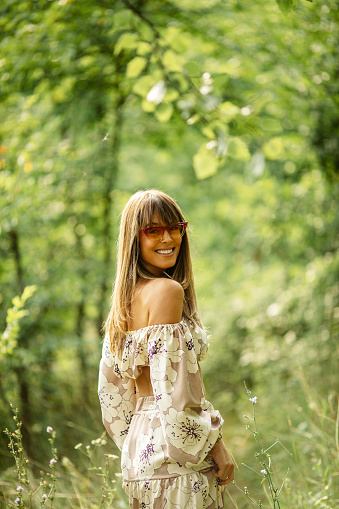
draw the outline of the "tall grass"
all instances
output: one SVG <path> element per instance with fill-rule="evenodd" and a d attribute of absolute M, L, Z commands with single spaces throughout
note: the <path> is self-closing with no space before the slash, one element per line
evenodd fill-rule
<path fill-rule="evenodd" d="M 325 398 L 319 396 L 315 387 L 311 388 L 301 373 L 301 390 L 298 395 L 296 391 L 293 406 L 288 395 L 284 406 L 277 396 L 268 408 L 262 393 L 258 398 L 249 394 L 241 402 L 246 412 L 252 405 L 253 417 L 242 416 L 242 432 L 237 424 L 233 426 L 232 433 L 236 439 L 230 439 L 230 447 L 234 454 L 236 465 L 236 486 L 227 485 L 225 507 L 243 509 L 253 507 L 302 509 L 315 508 L 336 509 L 339 505 L 339 447 L 338 438 L 339 416 L 338 399 L 332 394 Z M 113 507 L 117 509 L 127 509 L 128 503 L 121 485 L 120 463 L 117 455 L 107 453 L 106 433 L 87 444 L 76 444 L 67 456 L 58 457 L 54 446 L 55 430 L 47 430 L 44 439 L 50 441 L 52 463 L 45 466 L 27 463 L 21 442 L 20 422 L 14 412 L 15 429 L 7 432 L 13 457 L 13 466 L 5 471 L 0 478 L 1 495 L 0 499 L 2 508 L 34 508 L 45 507 L 60 509 L 70 508 L 91 509 Z M 36 476 L 37 466 L 41 469 L 40 475 Z M 239 445 L 234 452 L 234 442 Z M 280 437 L 273 436 L 278 430 Z"/>

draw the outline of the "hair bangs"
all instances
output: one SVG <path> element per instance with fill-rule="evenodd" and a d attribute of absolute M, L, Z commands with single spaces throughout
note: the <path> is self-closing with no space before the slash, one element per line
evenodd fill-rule
<path fill-rule="evenodd" d="M 139 213 L 139 227 L 142 229 L 151 226 L 155 217 L 161 224 L 168 225 L 176 222 L 180 222 L 184 220 L 179 208 L 172 201 L 168 200 L 166 195 L 162 196 L 158 194 L 149 193 L 145 198 Z"/>

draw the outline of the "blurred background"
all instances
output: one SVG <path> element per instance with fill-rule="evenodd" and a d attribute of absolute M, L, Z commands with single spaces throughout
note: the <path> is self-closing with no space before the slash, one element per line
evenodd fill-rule
<path fill-rule="evenodd" d="M 202 365 L 208 398 L 224 417 L 224 439 L 235 459 L 237 486 L 228 486 L 225 507 L 245 508 L 255 506 L 240 490 L 247 491 L 258 506 L 300 508 L 338 508 L 338 449 L 339 216 L 338 211 L 339 133 L 339 97 L 338 2 L 334 0 L 305 1 L 275 0 L 137 0 L 60 1 L 6 0 L 0 8 L 0 87 L 1 113 L 0 136 L 0 331 L 0 429 L 14 429 L 9 401 L 18 407 L 30 477 L 33 483 L 51 459 L 46 426 L 54 427 L 58 452 L 56 507 L 100 507 L 104 504 L 97 470 L 88 471 L 96 454 L 97 465 L 105 461 L 104 453 L 118 454 L 112 441 L 91 443 L 104 434 L 96 390 L 102 338 L 101 327 L 108 313 L 115 270 L 119 215 L 130 195 L 139 189 L 158 188 L 175 197 L 189 223 L 196 288 L 203 321 L 210 334 L 210 357 Z M 6 508 L 15 502 L 17 482 L 6 436 L 0 433 L 0 504 Z M 6 325 L 7 310 L 19 303 L 11 300 L 33 284 L 37 289 L 24 305 L 28 313 L 20 320 L 17 341 Z M 256 454 L 279 440 L 270 450 L 272 475 L 282 503 L 274 506 Z M 128 508 L 121 486 L 119 460 L 113 458 L 111 469 L 116 489 L 110 508 Z M 253 409 L 243 382 L 254 396 L 260 447 L 250 429 Z M 97 449 L 89 459 L 85 445 Z M 40 507 L 41 498 L 26 507 Z"/>

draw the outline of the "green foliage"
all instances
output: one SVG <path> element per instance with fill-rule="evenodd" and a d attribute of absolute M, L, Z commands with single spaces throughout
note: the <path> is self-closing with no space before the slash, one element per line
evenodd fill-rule
<path fill-rule="evenodd" d="M 28 315 L 28 310 L 23 309 L 26 302 L 33 294 L 36 290 L 36 286 L 32 285 L 33 286 L 27 286 L 21 296 L 14 297 L 12 301 L 13 307 L 8 309 L 6 320 L 7 325 L 5 331 L 0 334 L 0 364 L 3 359 L 12 354 L 17 345 L 17 339 L 19 335 L 20 327 L 19 323 L 22 318 Z"/>

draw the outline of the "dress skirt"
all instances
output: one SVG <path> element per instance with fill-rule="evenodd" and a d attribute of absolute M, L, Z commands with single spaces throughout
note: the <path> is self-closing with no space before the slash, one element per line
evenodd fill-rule
<path fill-rule="evenodd" d="M 214 461 L 209 453 L 204 461 L 188 468 L 170 457 L 154 396 L 139 398 L 122 450 L 122 462 L 123 486 L 128 496 L 131 509 L 220 509 L 224 507 L 223 498 L 224 486 L 220 486 L 212 473 Z"/>

